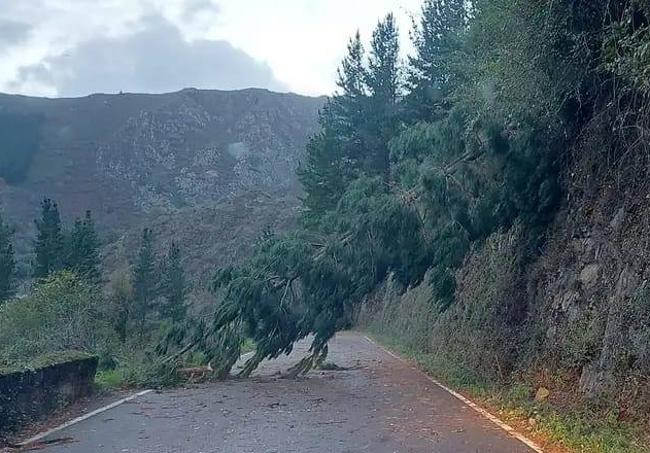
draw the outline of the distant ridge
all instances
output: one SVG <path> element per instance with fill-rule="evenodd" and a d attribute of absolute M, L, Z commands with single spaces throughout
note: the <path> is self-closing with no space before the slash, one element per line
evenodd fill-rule
<path fill-rule="evenodd" d="M 100 226 L 117 231 L 129 229 L 160 213 L 168 214 L 180 209 L 213 205 L 252 192 L 263 192 L 282 199 L 296 199 L 300 189 L 294 172 L 302 158 L 308 137 L 315 130 L 318 111 L 325 99 L 253 88 L 235 91 L 201 90 L 190 88 L 167 94 L 95 94 L 79 98 L 45 98 L 0 94 L 0 205 L 9 221 L 15 224 L 18 254 L 23 256 L 28 254 L 39 203 L 45 195 L 60 202 L 63 218 L 81 215 L 87 208 L 93 211 Z"/>

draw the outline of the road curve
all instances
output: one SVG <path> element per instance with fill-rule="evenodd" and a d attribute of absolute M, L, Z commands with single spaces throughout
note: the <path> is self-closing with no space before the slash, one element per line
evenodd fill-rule
<path fill-rule="evenodd" d="M 54 434 L 48 440 L 67 439 L 66 443 L 55 443 L 44 449 L 49 453 L 91 453 L 96 452 L 151 453 L 190 452 L 199 453 L 306 452 L 329 453 L 421 453 L 532 453 L 531 449 L 433 383 L 417 370 L 389 354 L 357 333 L 341 333 L 330 344 L 330 360 L 345 370 L 311 372 L 307 377 L 286 380 L 277 374 L 298 360 L 308 345 L 300 344 L 291 356 L 264 363 L 254 377 L 182 389 L 147 394 Z"/>

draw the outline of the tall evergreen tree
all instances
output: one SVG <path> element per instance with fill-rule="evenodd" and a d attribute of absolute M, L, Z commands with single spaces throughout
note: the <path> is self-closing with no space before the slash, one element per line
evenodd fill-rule
<path fill-rule="evenodd" d="M 379 22 L 372 36 L 367 75 L 367 84 L 370 95 L 370 107 L 367 116 L 368 127 L 365 132 L 365 139 L 372 154 L 367 157 L 367 173 L 388 176 L 390 163 L 388 142 L 395 134 L 398 122 L 398 101 L 401 94 L 401 70 L 399 60 L 399 34 L 396 22 L 393 14 L 388 14 L 383 20 Z"/>
<path fill-rule="evenodd" d="M 337 85 L 340 89 L 326 104 L 319 116 L 320 132 L 311 139 L 307 147 L 307 163 L 299 170 L 299 176 L 307 194 L 304 203 L 307 209 L 307 220 L 312 223 L 324 213 L 335 208 L 348 183 L 358 174 L 369 152 L 364 139 L 366 123 L 366 111 L 368 107 L 367 73 L 365 59 L 365 53 L 359 31 L 350 39 L 347 48 L 347 53 L 339 67 Z"/>
<path fill-rule="evenodd" d="M 62 269 L 65 261 L 64 242 L 64 237 L 61 228 L 61 222 L 57 204 L 47 197 L 41 202 L 41 218 L 35 221 L 37 232 L 37 237 L 35 245 L 35 260 L 33 264 L 33 274 L 35 278 L 44 278 L 52 272 Z"/>
<path fill-rule="evenodd" d="M 8 299 L 14 295 L 15 260 L 13 246 L 11 242 L 11 234 L 12 232 L 9 226 L 5 224 L 1 216 L 0 217 L 0 304 L 3 301 Z"/>
<path fill-rule="evenodd" d="M 332 127 L 333 121 L 330 117 L 334 115 L 331 104 L 327 104 L 320 115 L 321 131 L 310 139 L 307 145 L 307 163 L 299 169 L 298 174 L 306 193 L 303 203 L 306 209 L 304 217 L 307 224 L 313 226 L 325 213 L 334 209 L 342 195 L 353 171 L 351 163 L 346 157 L 336 128 Z"/>
<path fill-rule="evenodd" d="M 349 183 L 363 174 L 389 176 L 389 152 L 388 143 L 394 134 L 398 123 L 398 103 L 401 87 L 399 60 L 399 36 L 394 16 L 390 13 L 385 19 L 379 22 L 374 32 L 368 61 L 358 32 L 348 43 L 347 52 L 338 71 L 338 91 L 322 110 L 320 117 L 321 131 L 309 142 L 306 165 L 298 172 L 306 193 L 305 203 L 307 224 L 316 223 L 323 214 L 335 208 Z"/>
<path fill-rule="evenodd" d="M 66 267 L 72 270 L 91 281 L 99 281 L 101 276 L 100 269 L 99 248 L 100 244 L 92 217 L 91 211 L 86 211 L 84 219 L 77 219 L 74 226 L 67 239 L 67 246 Z"/>
<path fill-rule="evenodd" d="M 458 33 L 462 30 L 467 18 L 465 0 L 425 0 L 421 12 L 419 24 L 414 24 L 414 30 L 412 36 L 415 49 L 415 54 L 409 58 L 408 88 L 410 92 L 407 98 L 410 119 L 415 121 L 420 120 L 431 120 L 436 118 L 444 107 L 445 101 L 456 85 L 457 72 L 453 66 L 458 57 L 456 55 L 460 49 L 460 41 Z"/>
<path fill-rule="evenodd" d="M 185 298 L 187 294 L 187 283 L 184 270 L 181 261 L 181 252 L 179 246 L 174 242 L 172 242 L 163 264 L 162 274 L 161 291 L 165 300 L 161 307 L 161 318 L 176 322 L 182 321 L 186 316 Z"/>
<path fill-rule="evenodd" d="M 367 84 L 371 94 L 376 100 L 388 106 L 396 103 L 400 88 L 399 45 L 399 34 L 393 13 L 387 15 L 384 19 L 377 24 L 372 36 L 367 75 Z"/>
<path fill-rule="evenodd" d="M 338 78 L 337 85 L 340 90 L 339 97 L 358 98 L 367 95 L 367 88 L 365 83 L 366 73 L 365 60 L 365 52 L 360 33 L 357 29 L 356 33 L 349 41 L 347 47 L 347 53 L 337 71 Z"/>
<path fill-rule="evenodd" d="M 154 238 L 152 229 L 146 228 L 143 230 L 141 243 L 138 255 L 135 263 L 133 267 L 133 278 L 134 304 L 132 312 L 139 334 L 143 336 L 145 331 L 147 316 L 151 310 L 153 301 L 156 296 L 156 290 L 158 286 L 158 282 L 153 245 Z"/>

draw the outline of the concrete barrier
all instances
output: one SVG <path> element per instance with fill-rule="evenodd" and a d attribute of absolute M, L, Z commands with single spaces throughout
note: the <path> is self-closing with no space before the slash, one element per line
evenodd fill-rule
<path fill-rule="evenodd" d="M 36 366 L 32 369 L 0 373 L 0 446 L 8 433 L 18 429 L 28 423 L 42 420 L 53 411 L 69 404 L 82 397 L 89 395 L 93 390 L 93 384 L 98 362 L 97 358 L 87 354 L 74 352 L 51 356 L 41 361 L 42 365 Z"/>

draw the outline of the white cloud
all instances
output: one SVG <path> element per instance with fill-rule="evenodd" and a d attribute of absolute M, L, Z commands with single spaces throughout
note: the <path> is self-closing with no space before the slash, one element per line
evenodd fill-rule
<path fill-rule="evenodd" d="M 408 34 L 410 27 L 410 16 L 418 11 L 423 0 L 224 0 L 220 2 L 221 10 L 219 21 L 211 30 L 211 36 L 227 39 L 256 58 L 267 61 L 277 77 L 298 92 L 312 94 L 331 93 L 335 88 L 336 69 L 344 54 L 348 40 L 359 28 L 367 43 L 378 20 L 390 12 L 396 13 L 402 34 L 404 46 L 408 46 Z"/>
<path fill-rule="evenodd" d="M 144 19 L 139 31 L 128 36 L 112 38 L 106 37 L 94 38 L 78 46 L 61 56 L 49 57 L 37 64 L 21 68 L 15 81 L 8 86 L 14 91 L 26 91 L 35 87 L 54 87 L 58 96 L 80 96 L 95 92 L 114 93 L 121 91 L 162 93 L 174 91 L 184 87 L 234 89 L 245 87 L 262 87 L 280 91 L 287 88 L 275 80 L 269 67 L 256 61 L 242 51 L 234 48 L 226 41 L 207 40 L 185 41 L 176 27 L 160 16 L 152 16 Z"/>
<path fill-rule="evenodd" d="M 250 59 L 251 68 L 270 72 L 268 88 L 279 88 L 273 76 L 291 90 L 306 94 L 324 94 L 333 91 L 337 64 L 343 55 L 348 37 L 359 27 L 367 40 L 379 17 L 393 10 L 398 16 L 406 44 L 409 25 L 409 12 L 417 12 L 422 0 L 48 0 L 4 0 L 0 13 L 0 23 L 15 23 L 13 32 L 0 33 L 0 90 L 36 95 L 84 94 L 104 89 L 73 75 L 81 70 L 73 64 L 90 64 L 94 45 L 102 49 L 105 58 L 110 55 L 110 43 L 116 44 L 121 50 L 141 60 L 174 56 L 185 63 L 165 85 L 177 89 L 197 83 L 193 74 L 209 70 L 210 64 L 196 60 L 199 53 L 205 58 L 223 58 L 228 55 L 238 61 L 239 68 L 230 72 L 237 74 L 245 56 Z M 175 53 L 165 52 L 152 38 L 150 17 L 157 17 L 166 24 L 166 36 L 176 47 Z M 200 76 L 198 80 L 215 88 L 233 88 L 226 78 Z M 138 90 L 153 91 L 160 87 L 144 76 L 132 76 L 142 82 L 135 85 Z M 232 62 L 222 60 L 211 63 L 223 73 Z M 265 78 L 240 78 L 239 88 Z M 156 62 L 138 62 L 140 67 L 152 69 Z M 96 71 L 101 73 L 103 62 L 96 60 Z M 214 46 L 211 53 L 204 49 L 211 41 Z M 126 45 L 142 46 L 132 52 Z M 105 66 L 107 78 L 113 69 Z"/>

